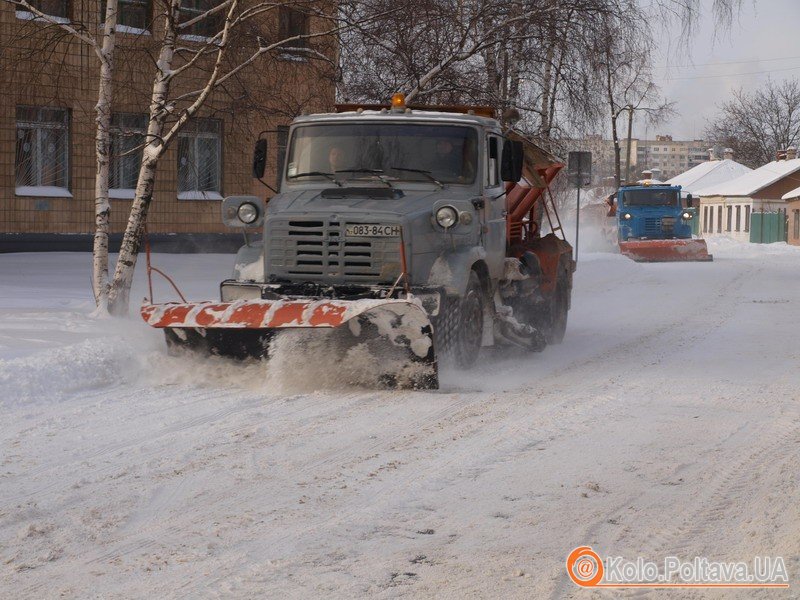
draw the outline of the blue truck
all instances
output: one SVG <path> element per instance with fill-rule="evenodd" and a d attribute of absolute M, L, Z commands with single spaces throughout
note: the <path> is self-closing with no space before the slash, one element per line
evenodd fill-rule
<path fill-rule="evenodd" d="M 621 253 L 638 262 L 707 261 L 714 260 L 708 252 L 705 240 L 692 238 L 692 222 L 696 217 L 692 204 L 691 194 L 687 197 L 686 206 L 682 203 L 680 186 L 661 185 L 644 183 L 638 185 L 624 186 L 618 190 L 615 209 L 618 229 L 618 241 Z"/>

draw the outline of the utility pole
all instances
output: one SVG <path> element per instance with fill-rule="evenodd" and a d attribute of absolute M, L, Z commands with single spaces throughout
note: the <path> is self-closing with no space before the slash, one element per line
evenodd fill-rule
<path fill-rule="evenodd" d="M 630 182 L 631 151 L 632 137 L 632 126 L 634 110 L 633 106 L 629 104 L 625 108 L 628 112 L 628 126 L 627 141 L 626 158 L 625 181 L 626 184 Z"/>

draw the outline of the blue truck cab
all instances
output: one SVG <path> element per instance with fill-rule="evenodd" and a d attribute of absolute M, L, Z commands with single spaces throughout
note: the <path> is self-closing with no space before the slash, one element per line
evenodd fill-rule
<path fill-rule="evenodd" d="M 622 186 L 617 193 L 618 238 L 621 243 L 630 240 L 647 240 L 692 239 L 692 221 L 695 217 L 695 210 L 684 208 L 681 199 L 681 187 L 666 185 L 644 185 Z M 691 195 L 687 201 L 691 204 Z"/>

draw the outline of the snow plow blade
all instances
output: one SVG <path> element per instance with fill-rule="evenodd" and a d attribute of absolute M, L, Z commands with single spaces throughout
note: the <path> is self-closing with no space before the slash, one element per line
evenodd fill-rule
<path fill-rule="evenodd" d="M 668 240 L 630 240 L 619 243 L 621 253 L 637 262 L 665 262 L 688 261 L 713 261 L 713 256 L 708 253 L 705 240 L 699 239 L 672 239 Z"/>
<path fill-rule="evenodd" d="M 405 299 L 313 300 L 241 300 L 226 302 L 143 304 L 140 311 L 143 319 L 152 327 L 164 329 L 168 346 L 172 349 L 186 348 L 193 351 L 237 358 L 266 357 L 271 338 L 279 331 L 290 329 L 340 329 L 356 343 L 380 337 L 391 343 L 384 346 L 402 350 L 406 364 L 400 373 L 387 373 L 383 380 L 387 385 L 423 389 L 438 389 L 438 374 L 433 345 L 432 326 L 427 313 L 416 298 Z"/>

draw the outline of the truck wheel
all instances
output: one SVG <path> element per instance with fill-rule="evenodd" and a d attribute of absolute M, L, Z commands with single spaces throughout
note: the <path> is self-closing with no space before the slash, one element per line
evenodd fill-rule
<path fill-rule="evenodd" d="M 471 271 L 464 297 L 450 296 L 443 297 L 439 313 L 434 324 L 434 348 L 439 364 L 452 364 L 461 369 L 470 368 L 476 362 L 482 341 L 483 329 L 484 293 L 477 273 Z"/>
<path fill-rule="evenodd" d="M 569 296 L 570 292 L 567 268 L 560 260 L 559 265 L 556 287 L 551 304 L 551 314 L 550 327 L 548 328 L 547 339 L 548 344 L 557 344 L 562 342 L 565 335 L 567 325 L 569 305 Z"/>

